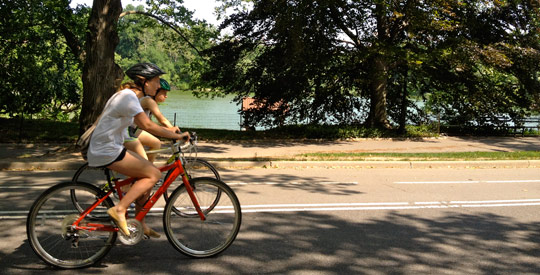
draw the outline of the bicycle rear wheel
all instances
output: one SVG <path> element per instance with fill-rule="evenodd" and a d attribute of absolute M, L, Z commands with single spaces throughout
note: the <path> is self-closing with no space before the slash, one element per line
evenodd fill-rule
<path fill-rule="evenodd" d="M 172 194 L 165 208 L 163 218 L 165 233 L 170 243 L 180 252 L 188 256 L 199 258 L 214 256 L 220 253 L 230 246 L 235 239 L 239 231 L 241 224 L 241 209 L 240 204 L 233 190 L 223 182 L 212 178 L 198 178 L 190 180 L 190 182 L 201 209 L 206 216 L 206 220 L 201 220 L 195 209 L 184 185 L 177 188 Z M 189 215 L 178 215 L 177 211 L 188 214 Z M 215 197 L 219 197 L 218 201 Z"/>
<path fill-rule="evenodd" d="M 108 180 L 106 175 L 105 168 L 100 168 L 92 167 L 88 166 L 88 163 L 85 163 L 77 170 L 72 179 L 73 183 L 81 182 L 90 183 L 93 185 L 98 187 L 105 193 L 109 191 L 111 187 L 110 184 L 110 180 Z M 79 205 L 76 191 L 74 188 L 71 192 L 71 197 L 74 204 L 80 212 L 81 214 L 85 209 L 84 205 Z M 102 219 L 107 220 L 110 218 L 107 216 Z M 93 213 L 88 214 L 93 216 Z M 113 195 L 117 196 L 116 193 Z"/>
<path fill-rule="evenodd" d="M 72 191 L 77 193 L 77 205 L 86 209 L 96 202 L 103 194 L 98 188 L 88 183 L 76 182 L 66 182 L 54 186 L 46 190 L 34 203 L 30 209 L 27 220 L 27 234 L 30 245 L 36 254 L 47 263 L 60 268 L 79 268 L 92 265 L 104 257 L 109 251 L 116 240 L 117 232 L 77 230 L 70 226 L 80 217 L 80 212 L 72 198 Z M 106 210 L 114 205 L 108 197 L 105 201 L 92 211 L 92 215 L 87 216 L 80 225 L 89 225 L 89 223 L 101 223 L 108 217 Z M 108 220 L 105 225 L 113 225 Z"/>
<path fill-rule="evenodd" d="M 100 168 L 92 167 L 88 166 L 88 163 L 85 163 L 77 170 L 72 179 L 72 182 L 85 182 L 90 183 L 96 186 L 101 187 L 107 185 L 108 183 L 105 172 L 105 168 Z"/>

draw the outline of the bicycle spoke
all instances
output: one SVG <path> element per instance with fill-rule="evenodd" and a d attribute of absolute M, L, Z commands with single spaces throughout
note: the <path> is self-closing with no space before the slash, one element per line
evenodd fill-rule
<path fill-rule="evenodd" d="M 215 255 L 223 251 L 232 244 L 239 230 L 241 222 L 241 214 L 240 205 L 233 191 L 222 182 L 211 178 L 198 178 L 193 180 L 194 192 L 203 212 L 207 218 L 203 221 L 195 211 L 191 200 L 184 186 L 176 190 L 172 195 L 165 209 L 164 215 L 164 224 L 165 232 L 170 242 L 174 245 L 176 249 L 185 254 L 194 257 L 207 257 Z M 219 211 L 224 208 L 229 208 L 229 211 Z"/>
<path fill-rule="evenodd" d="M 116 232 L 96 231 L 89 231 L 75 228 L 71 225 L 78 219 L 81 212 L 78 208 L 86 209 L 95 203 L 100 191 L 97 187 L 86 183 L 70 183 L 59 184 L 49 189 L 38 198 L 31 208 L 27 221 L 27 232 L 31 247 L 39 257 L 49 264 L 64 268 L 77 268 L 90 265 L 102 258 L 110 249 L 116 238 Z M 106 199 L 103 203 L 97 207 L 96 213 L 104 213 L 106 209 L 112 206 L 110 199 Z M 88 221 L 96 219 L 81 220 L 80 226 L 88 226 Z"/>

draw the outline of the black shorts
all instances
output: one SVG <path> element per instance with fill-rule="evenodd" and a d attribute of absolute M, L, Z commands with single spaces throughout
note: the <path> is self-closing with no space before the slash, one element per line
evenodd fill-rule
<path fill-rule="evenodd" d="M 100 168 L 105 168 L 110 165 L 114 163 L 115 162 L 123 160 L 124 156 L 125 157 L 127 151 L 126 147 L 125 149 L 124 147 L 122 151 L 117 158 L 108 164 L 101 166 L 97 167 Z"/>

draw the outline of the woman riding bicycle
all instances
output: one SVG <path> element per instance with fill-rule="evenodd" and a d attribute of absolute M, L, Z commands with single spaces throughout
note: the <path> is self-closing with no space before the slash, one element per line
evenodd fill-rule
<path fill-rule="evenodd" d="M 138 179 L 116 206 L 107 211 L 124 235 L 130 236 L 125 217 L 126 212 L 130 204 L 136 200 L 145 200 L 146 196 L 140 197 L 150 190 L 161 177 L 161 173 L 153 164 L 136 153 L 128 150 L 123 146 L 126 128 L 134 123 L 140 128 L 154 135 L 172 139 L 180 139 L 189 138 L 189 133 L 176 134 L 174 127 L 170 129 L 158 125 L 151 121 L 145 113 L 140 104 L 137 94 L 154 96 L 160 87 L 160 80 L 159 76 L 165 73 L 153 63 L 139 63 L 127 70 L 126 74 L 135 81 L 127 88 L 120 90 L 110 98 L 92 135 L 88 151 L 88 162 L 91 167 L 106 167 L 119 173 Z M 157 234 L 142 221 L 144 233 L 148 235 Z"/>
<path fill-rule="evenodd" d="M 132 125 L 127 129 L 126 134 L 127 136 L 124 141 L 124 145 L 127 149 L 137 153 L 153 163 L 156 155 L 152 154 L 147 155 L 144 146 L 148 146 L 150 150 L 156 150 L 161 148 L 161 141 L 153 135 L 137 127 L 137 125 Z M 177 127 L 172 125 L 166 117 L 161 112 L 157 104 L 166 101 L 168 91 L 170 91 L 170 84 L 165 80 L 160 78 L 160 87 L 155 96 L 143 96 L 142 92 L 138 91 L 137 95 L 140 99 L 141 106 L 150 119 L 154 115 L 159 123 L 170 130 L 179 132 L 181 130 Z M 131 77 L 137 77 L 133 75 L 127 75 Z"/>

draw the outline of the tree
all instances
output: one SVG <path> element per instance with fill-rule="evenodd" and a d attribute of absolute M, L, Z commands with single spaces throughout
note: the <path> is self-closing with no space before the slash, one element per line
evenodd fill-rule
<path fill-rule="evenodd" d="M 538 112 L 538 97 L 540 89 L 540 81 L 538 77 L 540 58 L 540 26 L 538 5 L 531 1 L 496 1 L 490 4 L 482 4 L 482 2 L 469 1 L 458 5 L 449 6 L 446 22 L 457 22 L 437 33 L 441 39 L 429 47 L 435 53 L 429 56 L 430 60 L 423 67 L 423 73 L 430 79 L 424 93 L 428 99 L 427 104 L 445 120 L 454 125 L 464 125 L 475 122 L 481 125 L 488 124 L 502 116 L 515 120 L 528 116 L 534 111 Z"/>
<path fill-rule="evenodd" d="M 198 79 L 198 70 L 193 69 L 204 61 L 200 55 L 199 49 L 204 49 L 210 47 L 211 41 L 217 37 L 217 29 L 213 26 L 203 23 L 192 23 L 188 26 L 172 26 L 167 22 L 161 22 L 162 18 L 156 18 L 151 14 L 146 13 L 142 6 L 135 7 L 128 4 L 118 24 L 120 40 L 116 50 L 117 56 L 117 63 L 123 68 L 127 68 L 138 62 L 149 61 L 158 64 L 167 74 L 163 76 L 171 85 L 181 89 L 187 89 Z"/>
<path fill-rule="evenodd" d="M 83 37 L 88 10 L 82 7 L 73 10 L 66 8 L 67 2 L 59 0 L 37 1 L 5 1 L 0 4 L 0 61 L 1 65 L 0 76 L 3 84 L 0 89 L 0 113 L 12 117 L 17 115 L 22 118 L 26 115 L 36 114 L 57 119 L 67 119 L 70 112 L 79 108 L 80 69 L 82 64 L 79 54 L 73 55 L 71 50 L 77 50 L 81 47 L 77 42 L 79 37 Z M 68 25 L 71 31 L 67 31 Z"/>
<path fill-rule="evenodd" d="M 119 42 L 117 30 L 118 20 L 122 11 L 120 0 L 94 0 L 92 10 L 88 24 L 88 31 L 86 46 L 86 60 L 83 72 L 83 83 L 84 89 L 83 102 L 80 119 L 81 132 L 93 122 L 102 110 L 107 100 L 117 88 L 123 80 L 123 70 L 115 63 L 114 52 Z M 170 1 L 148 0 L 146 2 L 149 7 L 148 14 L 152 14 L 156 17 L 162 17 L 164 21 L 169 20 L 179 22 L 183 22 L 192 15 L 181 5 L 181 1 Z"/>
<path fill-rule="evenodd" d="M 228 92 L 242 91 L 242 94 L 253 94 L 271 106 L 281 100 L 289 102 L 289 116 L 295 116 L 295 121 L 327 122 L 329 116 L 340 122 L 353 122 L 363 119 L 356 114 L 366 107 L 361 97 L 368 98 L 369 108 L 366 124 L 376 127 L 388 128 L 387 107 L 388 82 L 393 69 L 399 64 L 399 45 L 406 40 L 405 27 L 411 22 L 422 24 L 415 16 L 422 7 L 413 5 L 412 1 L 339 1 L 256 1 L 251 12 L 239 12 L 226 21 L 223 27 L 232 27 L 235 31 L 234 36 L 208 52 L 213 61 L 206 76 L 207 81 L 215 80 L 214 84 Z M 226 53 L 233 52 L 233 56 Z M 231 66 L 228 62 L 236 64 Z"/>
<path fill-rule="evenodd" d="M 92 124 L 97 118 L 104 106 L 108 98 L 112 95 L 123 80 L 123 71 L 114 61 L 114 55 L 116 47 L 118 43 L 117 24 L 119 16 L 122 11 L 121 0 L 94 0 L 88 23 L 88 30 L 86 42 L 86 57 L 83 69 L 83 100 L 80 119 L 81 134 L 87 126 Z"/>
<path fill-rule="evenodd" d="M 225 93 L 235 93 L 240 96 L 253 95 L 269 108 L 260 109 L 254 119 L 260 123 L 269 122 L 275 115 L 269 107 L 281 101 L 287 102 L 287 115 L 292 122 L 314 121 L 320 123 L 328 122 L 330 118 L 348 123 L 363 120 L 368 126 L 388 128 L 390 122 L 398 121 L 402 129 L 407 120 L 406 114 L 412 104 L 408 97 L 414 94 L 430 98 L 430 107 L 457 110 L 447 115 L 457 117 L 464 106 L 454 109 L 456 105 L 466 103 L 458 94 L 476 103 L 486 102 L 486 98 L 496 96 L 497 112 L 531 108 L 521 95 L 538 93 L 534 87 L 538 81 L 536 65 L 523 63 L 530 58 L 536 62 L 538 33 L 530 31 L 538 28 L 538 18 L 531 1 L 496 1 L 492 3 L 478 0 L 460 1 L 404 1 L 382 0 L 360 1 L 333 0 L 319 1 L 277 1 L 255 1 L 251 11 L 239 11 L 226 20 L 222 27 L 231 27 L 235 34 L 206 53 L 212 58 L 204 78 Z M 492 105 L 467 117 L 478 117 L 493 109 Z M 357 114 L 364 113 L 365 102 L 369 102 L 367 118 Z M 516 85 L 526 88 L 528 92 L 509 89 Z M 505 59 L 514 65 L 502 70 L 502 66 Z M 496 79 L 516 79 L 498 84 L 492 82 Z M 513 98 L 511 103 L 502 108 L 507 97 Z M 224 0 L 227 5 L 239 2 Z"/>
<path fill-rule="evenodd" d="M 81 132 L 94 122 L 104 106 L 105 102 L 116 89 L 123 79 L 123 71 L 115 62 L 115 49 L 119 42 L 117 25 L 122 9 L 121 0 L 94 0 L 92 9 L 82 6 L 73 9 L 69 7 L 70 0 L 31 0 L 27 1 L 5 1 L 0 4 L 0 60 L 2 64 L 0 75 L 5 82 L 0 93 L 0 113 L 11 115 L 20 114 L 51 113 L 52 118 L 57 118 L 60 112 L 78 110 L 80 106 L 82 86 L 82 105 L 79 118 Z M 147 0 L 148 14 L 172 22 L 186 22 L 193 26 L 194 33 L 203 33 L 198 28 L 199 23 L 191 20 L 191 13 L 182 6 L 182 1 Z M 174 48 L 174 42 L 171 38 L 169 48 Z M 186 28 L 186 32 L 191 33 L 192 29 Z M 161 42 L 153 37 L 154 43 Z M 82 71 L 82 85 L 80 77 Z"/>

